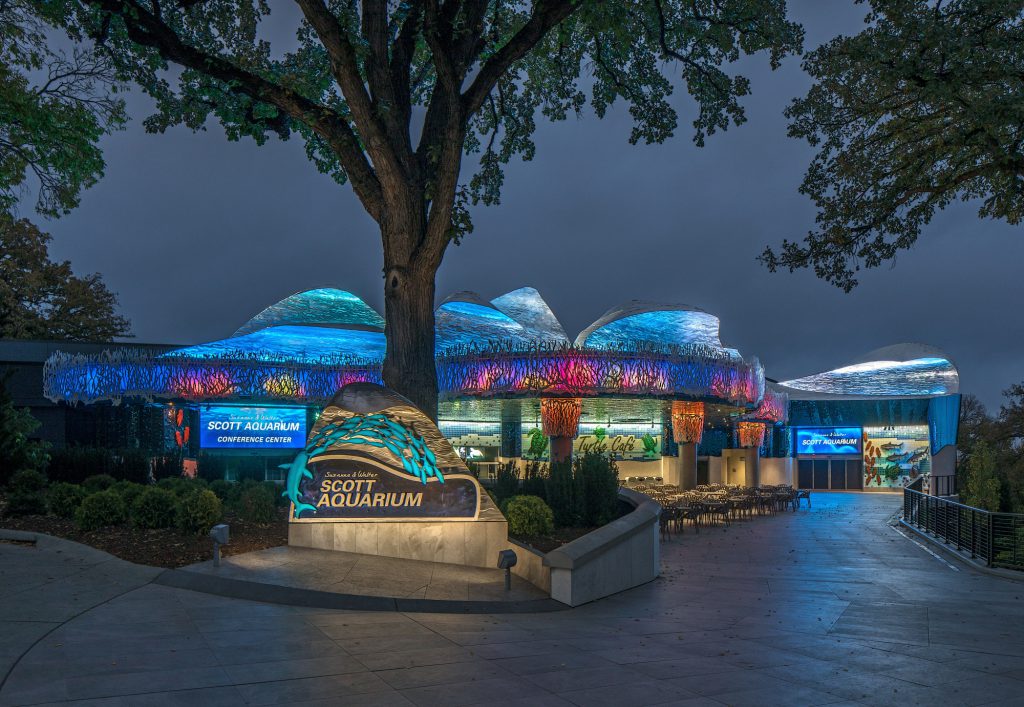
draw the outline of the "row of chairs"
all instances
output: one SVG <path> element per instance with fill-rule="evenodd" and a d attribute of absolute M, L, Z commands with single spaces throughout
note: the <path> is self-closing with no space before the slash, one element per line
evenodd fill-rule
<path fill-rule="evenodd" d="M 796 512 L 801 498 L 807 498 L 810 507 L 810 496 L 808 491 L 794 490 L 790 485 L 767 485 L 756 488 L 722 484 L 704 484 L 689 492 L 671 484 L 640 482 L 630 485 L 635 491 L 646 494 L 662 506 L 661 525 L 662 536 L 667 539 L 673 533 L 683 533 L 688 520 L 699 534 L 702 526 L 720 524 L 727 528 L 733 521 L 751 518 L 756 515 L 773 515 L 789 507 Z"/>

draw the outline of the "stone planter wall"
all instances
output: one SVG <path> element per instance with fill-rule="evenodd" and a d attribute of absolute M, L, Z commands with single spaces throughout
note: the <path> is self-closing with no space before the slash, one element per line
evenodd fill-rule
<path fill-rule="evenodd" d="M 632 512 L 576 540 L 546 554 L 543 559 L 544 566 L 550 569 L 550 590 L 552 598 L 571 606 L 577 606 L 641 585 L 654 579 L 660 574 L 660 553 L 659 520 L 662 507 L 648 497 L 622 487 L 618 495 L 635 507 Z"/>

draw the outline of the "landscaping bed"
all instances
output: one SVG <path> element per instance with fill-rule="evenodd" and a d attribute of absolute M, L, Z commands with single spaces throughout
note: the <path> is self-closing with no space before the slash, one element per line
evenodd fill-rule
<path fill-rule="evenodd" d="M 517 535 L 510 533 L 509 538 L 519 543 L 528 546 L 541 553 L 547 553 L 579 538 L 593 531 L 597 527 L 555 527 L 551 533 L 539 535 Z"/>
<path fill-rule="evenodd" d="M 88 545 L 133 563 L 168 568 L 176 568 L 212 559 L 212 540 L 207 536 L 184 533 L 175 528 L 144 529 L 128 525 L 107 527 L 89 531 L 78 530 L 73 520 L 49 515 L 7 516 L 0 521 L 1 528 L 43 533 Z M 225 513 L 224 522 L 230 525 L 230 544 L 222 547 L 222 555 L 227 556 L 286 545 L 288 531 L 287 508 L 277 508 L 277 518 L 269 523 L 244 522 L 230 511 Z"/>

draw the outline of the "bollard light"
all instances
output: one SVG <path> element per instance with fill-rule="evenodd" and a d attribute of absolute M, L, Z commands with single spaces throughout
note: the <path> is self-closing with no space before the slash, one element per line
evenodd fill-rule
<path fill-rule="evenodd" d="M 225 545 L 229 543 L 229 528 L 228 524 L 217 524 L 212 527 L 209 534 L 213 542 L 214 551 L 213 556 L 213 561 L 214 567 L 220 567 L 220 546 Z"/>
<path fill-rule="evenodd" d="M 499 551 L 497 567 L 505 571 L 505 588 L 508 592 L 511 588 L 511 568 L 517 564 L 517 556 L 515 552 L 509 549 Z"/>

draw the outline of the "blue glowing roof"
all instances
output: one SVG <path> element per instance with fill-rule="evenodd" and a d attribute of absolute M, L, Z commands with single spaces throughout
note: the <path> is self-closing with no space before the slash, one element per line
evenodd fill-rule
<path fill-rule="evenodd" d="M 235 336 L 247 334 L 269 327 L 283 325 L 327 325 L 377 330 L 383 330 L 384 320 L 381 316 L 358 297 L 346 291 L 332 288 L 320 288 L 294 294 L 263 310 L 236 331 Z"/>
<path fill-rule="evenodd" d="M 505 313 L 489 304 L 483 303 L 471 293 L 459 293 L 443 303 L 435 312 L 436 350 L 440 352 L 457 346 L 473 346 L 482 347 L 491 342 L 508 342 L 520 345 L 528 345 L 537 340 L 525 328 Z"/>
<path fill-rule="evenodd" d="M 684 346 L 690 344 L 699 344 L 718 348 L 722 347 L 719 337 L 719 321 L 717 317 L 700 310 L 680 305 L 666 305 L 635 301 L 611 310 L 589 327 L 579 334 L 575 344 L 592 348 L 616 348 L 642 341 L 661 346 Z"/>
<path fill-rule="evenodd" d="M 327 359 L 347 357 L 369 361 L 380 361 L 384 358 L 386 346 L 385 338 L 382 332 L 310 326 L 277 326 L 258 330 L 252 333 L 174 350 L 160 355 L 165 357 L 214 358 L 234 358 L 313 363 Z"/>
<path fill-rule="evenodd" d="M 529 287 L 523 287 L 491 300 L 493 306 L 517 322 L 536 339 L 548 343 L 559 343 L 568 344 L 569 340 L 562 326 L 555 315 L 536 289 Z"/>
<path fill-rule="evenodd" d="M 960 389 L 957 369 L 949 359 L 936 349 L 919 345 L 898 345 L 876 351 L 863 357 L 856 363 L 829 371 L 782 382 L 781 386 L 805 393 L 799 397 L 827 396 L 876 397 L 936 396 L 955 394 Z"/>

